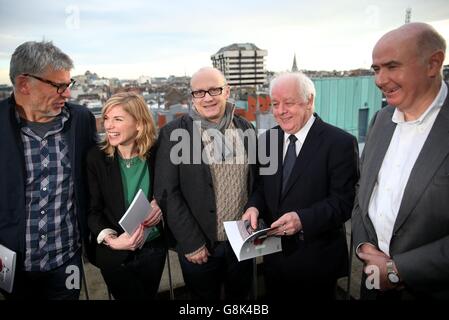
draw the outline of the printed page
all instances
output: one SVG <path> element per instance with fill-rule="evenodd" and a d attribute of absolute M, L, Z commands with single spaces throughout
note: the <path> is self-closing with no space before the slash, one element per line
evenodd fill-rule
<path fill-rule="evenodd" d="M 225 221 L 224 226 L 228 239 L 237 258 L 240 261 L 272 253 L 277 252 L 282 250 L 281 240 L 280 237 L 272 236 L 267 236 L 267 232 L 272 229 L 268 228 L 264 228 L 265 226 L 261 224 L 262 229 L 253 231 L 248 221 L 238 220 L 236 221 Z"/>
<path fill-rule="evenodd" d="M 120 220 L 119 224 L 123 229 L 126 232 L 131 236 L 140 225 L 149 215 L 150 210 L 152 210 L 151 205 L 143 191 L 140 188 L 135 197 L 130 205 L 128 209 Z M 146 239 L 151 231 L 151 228 L 144 228 L 144 239 Z"/>
<path fill-rule="evenodd" d="M 0 244 L 0 288 L 1 288 L 11 294 L 13 287 L 14 280 L 16 261 L 16 253 L 13 251 Z"/>

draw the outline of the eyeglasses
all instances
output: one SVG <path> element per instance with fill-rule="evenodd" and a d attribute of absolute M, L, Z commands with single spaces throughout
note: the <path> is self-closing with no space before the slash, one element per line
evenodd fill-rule
<path fill-rule="evenodd" d="M 216 96 L 221 95 L 225 86 L 221 86 L 223 87 L 211 88 L 208 90 L 200 90 L 192 91 L 191 93 L 194 98 L 204 98 L 207 92 L 210 96 Z"/>
<path fill-rule="evenodd" d="M 58 90 L 56 90 L 58 94 L 63 94 L 67 89 L 68 88 L 72 88 L 76 81 L 74 79 L 70 79 L 70 83 L 61 83 L 59 84 L 51 81 L 34 75 L 28 74 L 22 74 L 25 76 L 31 77 L 36 79 L 42 82 L 49 84 L 57 89 Z"/>

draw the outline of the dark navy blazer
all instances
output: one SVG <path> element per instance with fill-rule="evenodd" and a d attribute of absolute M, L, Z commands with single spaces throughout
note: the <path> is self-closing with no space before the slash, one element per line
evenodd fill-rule
<path fill-rule="evenodd" d="M 22 266 L 24 257 L 25 245 L 26 213 L 25 208 L 25 183 L 26 175 L 23 143 L 20 134 L 20 129 L 15 116 L 15 101 L 13 96 L 0 102 L 0 243 L 17 253 L 17 265 Z M 65 125 L 63 131 L 67 138 L 69 145 L 72 174 L 75 190 L 76 213 L 84 240 L 88 237 L 86 215 L 88 202 L 85 176 L 85 161 L 87 150 L 96 143 L 96 127 L 95 118 L 89 110 L 82 106 L 66 103 L 66 107 L 70 114 L 70 119 Z"/>

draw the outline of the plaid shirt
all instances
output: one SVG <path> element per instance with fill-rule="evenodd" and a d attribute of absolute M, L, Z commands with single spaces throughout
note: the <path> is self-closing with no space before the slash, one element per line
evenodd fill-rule
<path fill-rule="evenodd" d="M 26 245 L 24 266 L 26 271 L 47 271 L 57 268 L 70 259 L 81 246 L 80 236 L 77 219 L 75 215 L 74 184 L 71 172 L 71 163 L 69 157 L 69 148 L 63 130 L 64 125 L 70 116 L 69 112 L 64 108 L 59 119 L 43 138 L 35 134 L 26 124 L 21 122 L 19 115 L 15 113 L 21 128 L 21 137 L 23 142 L 26 167 L 26 182 L 25 186 L 26 198 Z"/>

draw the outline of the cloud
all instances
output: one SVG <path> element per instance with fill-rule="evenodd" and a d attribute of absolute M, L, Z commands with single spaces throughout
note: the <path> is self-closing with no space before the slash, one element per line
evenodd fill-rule
<path fill-rule="evenodd" d="M 101 64 L 82 64 L 76 65 L 72 73 L 73 75 L 82 74 L 87 70 L 95 72 L 102 77 L 118 77 L 126 79 L 135 79 L 141 75 L 144 75 L 153 77 L 174 75 L 178 76 L 187 75 L 189 76 L 201 67 L 212 65 L 209 52 L 196 52 L 191 54 L 179 55 L 175 55 L 150 59 L 143 63 L 123 63 Z"/>
<path fill-rule="evenodd" d="M 229 0 L 225 2 L 166 0 L 139 1 L 135 0 L 119 1 L 82 0 L 58 1 L 42 0 L 38 2 L 0 0 L 0 53 L 0 68 L 7 68 L 10 54 L 23 41 L 45 39 L 50 40 L 73 58 L 76 66 L 89 66 L 93 72 L 96 66 L 106 73 L 120 77 L 129 76 L 134 69 L 136 78 L 144 71 L 151 75 L 183 74 L 192 72 L 190 66 L 201 66 L 210 64 L 210 56 L 223 47 L 236 42 L 252 42 L 262 49 L 268 50 L 267 68 L 274 71 L 289 69 L 295 52 L 301 69 L 344 69 L 370 66 L 371 47 L 383 33 L 403 23 L 406 7 L 412 6 L 412 21 L 443 21 L 449 19 L 449 7 L 446 0 L 400 0 L 392 2 L 388 0 L 345 0 L 339 1 L 315 0 L 311 2 L 292 0 L 259 0 L 245 1 Z M 0 77 L 0 83 L 6 80 Z"/>

